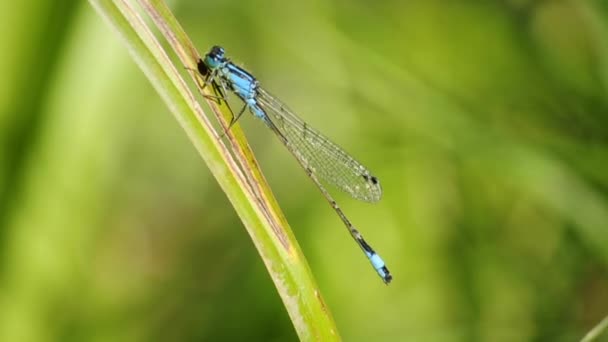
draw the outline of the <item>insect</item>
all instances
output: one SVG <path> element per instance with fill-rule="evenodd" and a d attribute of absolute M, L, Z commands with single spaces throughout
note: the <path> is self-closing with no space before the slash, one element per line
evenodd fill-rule
<path fill-rule="evenodd" d="M 337 187 L 357 199 L 368 202 L 376 202 L 380 200 L 382 191 L 379 181 L 369 170 L 334 143 L 304 122 L 285 105 L 263 88 L 252 74 L 231 62 L 225 55 L 225 50 L 219 46 L 213 46 L 203 59 L 198 62 L 198 72 L 205 77 L 205 86 L 212 84 L 219 93 L 221 99 L 225 100 L 228 92 L 237 96 L 244 104 L 241 110 L 232 117 L 229 128 L 237 121 L 247 109 L 273 132 L 303 168 L 341 219 L 353 238 L 363 251 L 382 280 L 387 284 L 392 280 L 392 276 L 382 259 L 364 239 L 360 232 L 356 229 L 320 181 L 324 181 Z"/>

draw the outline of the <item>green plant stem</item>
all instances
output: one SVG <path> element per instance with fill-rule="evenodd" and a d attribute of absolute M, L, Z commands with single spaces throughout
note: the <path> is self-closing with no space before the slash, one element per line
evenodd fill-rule
<path fill-rule="evenodd" d="M 252 239 L 268 270 L 301 340 L 339 340 L 339 334 L 329 311 L 324 303 L 304 257 L 255 161 L 245 140 L 238 128 L 229 132 L 231 146 L 238 160 L 234 159 L 213 128 L 177 70 L 165 53 L 144 22 L 124 0 L 89 0 L 93 6 L 120 35 L 136 63 L 144 72 L 185 131 L 232 204 Z M 199 56 L 165 5 L 160 1 L 141 1 L 142 6 L 152 17 L 185 65 L 193 69 Z M 221 119 L 226 117 L 225 108 L 211 104 L 212 108 Z"/>
<path fill-rule="evenodd" d="M 582 342 L 590 342 L 596 340 L 597 337 L 608 328 L 608 316 L 607 316 L 591 330 L 585 335 L 581 341 Z"/>

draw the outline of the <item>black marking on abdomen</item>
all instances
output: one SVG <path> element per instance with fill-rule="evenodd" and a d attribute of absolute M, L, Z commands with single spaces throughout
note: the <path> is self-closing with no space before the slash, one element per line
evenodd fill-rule
<path fill-rule="evenodd" d="M 384 266 L 381 268 L 385 275 L 384 279 L 383 277 L 384 283 L 388 285 L 392 280 L 393 278 L 390 272 L 386 266 Z"/>
<path fill-rule="evenodd" d="M 372 254 L 376 254 L 376 253 L 370 245 L 362 238 L 359 239 L 359 240 L 364 250 Z"/>

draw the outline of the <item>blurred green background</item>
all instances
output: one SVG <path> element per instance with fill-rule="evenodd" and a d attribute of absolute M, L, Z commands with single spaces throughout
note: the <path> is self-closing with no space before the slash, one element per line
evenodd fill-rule
<path fill-rule="evenodd" d="M 267 177 L 298 238 L 344 340 L 352 341 L 577 341 L 608 313 L 608 3 L 602 0 L 402 1 L 180 1 L 172 2 L 176 15 L 203 54 L 215 43 L 224 46 L 233 60 L 249 69 L 270 90 L 312 124 L 357 157 L 381 179 L 385 198 L 376 205 L 361 203 L 333 190 L 344 210 L 386 261 L 395 278 L 390 286 L 383 285 L 326 202 L 273 135 L 249 115 L 241 119 Z M 117 36 L 85 1 L 2 1 L 0 74 L 0 341 L 282 341 L 298 339 L 278 295 L 242 224 L 172 115 L 134 64 Z"/>

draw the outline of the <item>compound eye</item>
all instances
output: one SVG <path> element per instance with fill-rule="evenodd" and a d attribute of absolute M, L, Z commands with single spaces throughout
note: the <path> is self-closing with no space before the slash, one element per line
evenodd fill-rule
<path fill-rule="evenodd" d="M 224 50 L 222 47 L 218 46 L 213 46 L 210 52 L 210 54 L 219 59 L 222 59 L 224 55 Z"/>

